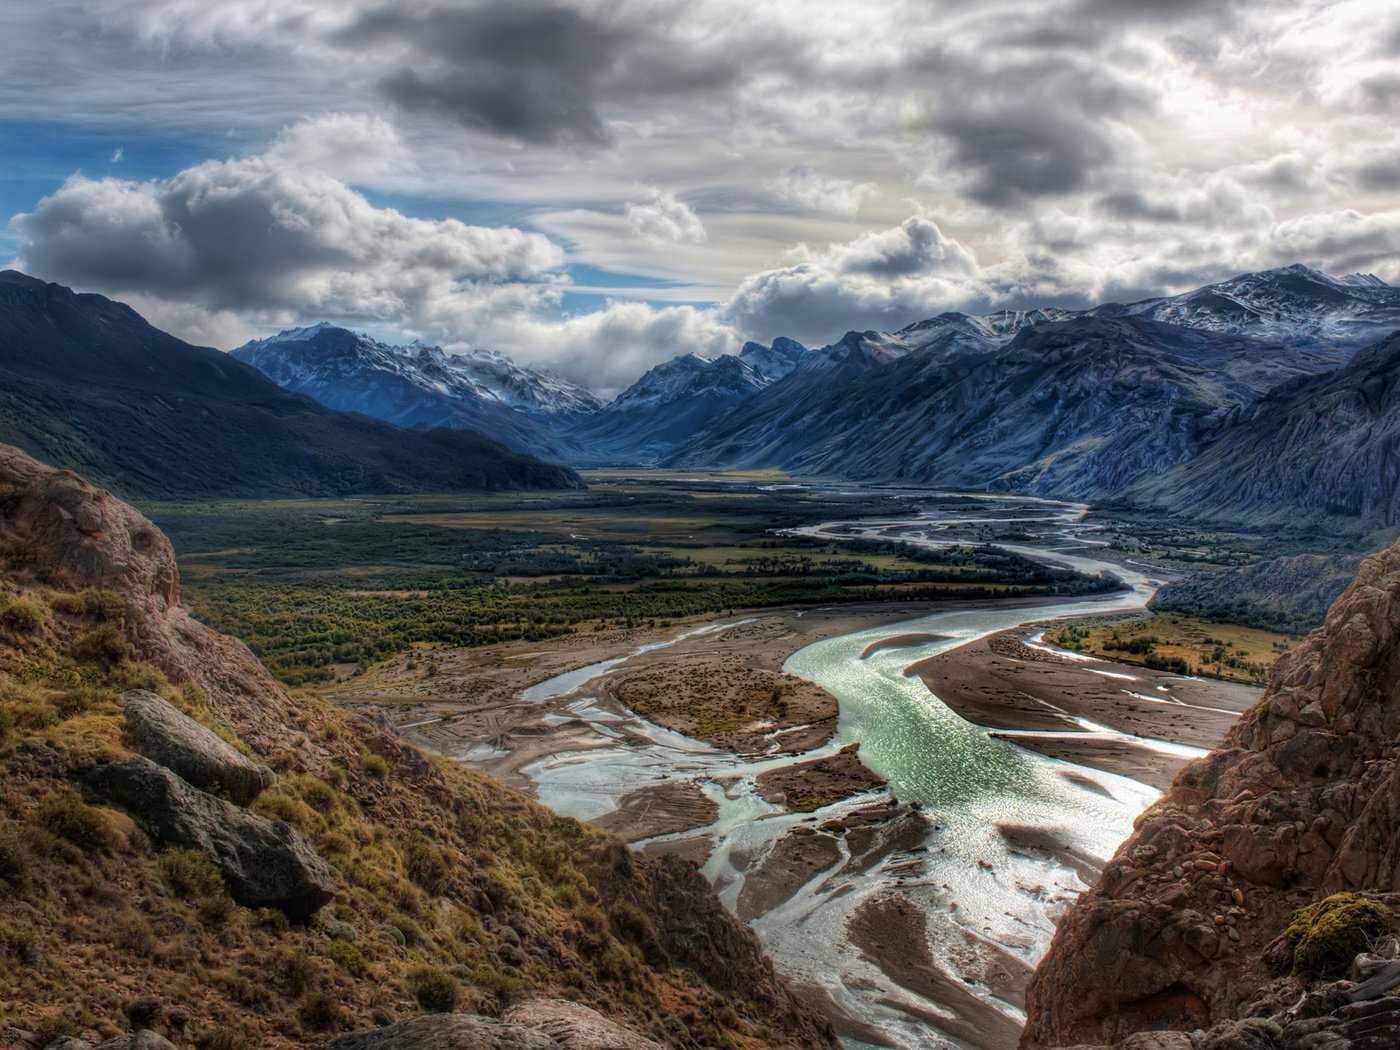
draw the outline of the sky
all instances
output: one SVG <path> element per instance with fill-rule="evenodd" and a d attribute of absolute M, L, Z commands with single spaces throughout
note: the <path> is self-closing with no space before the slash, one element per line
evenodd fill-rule
<path fill-rule="evenodd" d="M 1188 289 L 1242 272 L 1301 262 L 1335 274 L 1366 271 L 1400 284 L 1400 9 L 1390 0 L 531 0 L 5 0 L 0 83 L 0 261 L 39 277 L 122 299 L 177 336 L 225 349 L 293 325 L 329 320 L 388 338 L 497 349 L 609 394 L 675 353 L 720 354 L 782 335 L 820 346 L 850 330 L 895 329 L 938 313 L 1131 300 Z"/>

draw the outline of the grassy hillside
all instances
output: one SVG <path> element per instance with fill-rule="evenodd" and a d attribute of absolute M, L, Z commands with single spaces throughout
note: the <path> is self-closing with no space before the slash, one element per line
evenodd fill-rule
<path fill-rule="evenodd" d="M 373 724 L 306 697 L 289 698 L 241 648 L 186 618 L 172 602 L 178 595 L 169 547 L 147 521 L 77 480 L 50 472 L 26 485 L 0 463 L 0 1027 L 93 1037 L 149 1026 L 183 1047 L 222 1050 L 318 1046 L 334 1033 L 449 1009 L 492 1016 L 539 995 L 578 1000 L 672 1048 L 834 1046 L 824 1022 L 797 1004 L 764 963 L 755 937 L 724 912 L 700 875 L 683 862 L 633 856 L 619 840 L 553 814 L 524 796 L 449 762 L 428 759 Z M 88 769 L 133 754 L 118 697 L 132 686 L 153 690 L 277 774 L 251 809 L 297 828 L 335 871 L 336 895 L 307 925 L 292 924 L 281 912 L 236 904 L 218 869 L 204 853 L 165 847 L 144 817 L 85 799 L 79 782 Z M 84 576 L 112 579 L 121 591 L 74 585 Z M 100 522 L 94 547 L 67 540 Z M 121 567 L 111 554 L 131 551 L 132 564 Z"/>

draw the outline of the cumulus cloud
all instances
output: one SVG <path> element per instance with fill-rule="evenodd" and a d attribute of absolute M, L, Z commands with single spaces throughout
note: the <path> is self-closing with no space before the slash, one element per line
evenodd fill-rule
<path fill-rule="evenodd" d="M 367 114 L 330 113 L 301 119 L 279 131 L 267 151 L 268 161 L 289 168 L 316 168 L 348 183 L 378 182 L 404 170 L 410 163 L 406 146 L 395 127 L 381 117 Z"/>
<path fill-rule="evenodd" d="M 857 214 L 865 201 L 879 196 L 879 189 L 874 183 L 866 182 L 858 183 L 822 173 L 807 165 L 796 165 L 788 168 L 769 185 L 779 196 L 806 209 L 852 218 Z"/>
<path fill-rule="evenodd" d="M 703 223 L 697 214 L 685 203 L 677 199 L 672 193 L 655 190 L 647 201 L 628 203 L 626 210 L 627 218 L 634 233 L 643 239 L 656 244 L 680 242 L 705 243 L 707 236 Z"/>
<path fill-rule="evenodd" d="M 509 227 L 472 227 L 454 219 L 424 220 L 372 205 L 360 194 L 318 168 L 290 168 L 271 155 L 201 163 L 165 180 L 142 182 L 73 176 L 34 209 L 11 220 L 26 268 L 41 276 L 83 288 L 252 315 L 282 312 L 370 320 L 429 330 L 465 327 L 496 311 L 527 308 L 552 295 L 554 273 L 565 262 L 562 250 L 542 235 Z"/>
<path fill-rule="evenodd" d="M 680 354 L 693 352 L 708 357 L 737 352 L 743 343 L 736 332 L 712 311 L 683 306 L 658 308 L 638 302 L 609 302 L 603 309 L 563 319 L 536 317 L 485 326 L 477 341 L 505 351 L 520 360 L 545 365 L 557 373 L 609 397 L 621 391 L 647 369 Z"/>
<path fill-rule="evenodd" d="M 850 328 L 897 327 L 931 314 L 986 301 L 989 289 L 973 255 L 965 246 L 945 236 L 936 223 L 924 217 L 911 217 L 896 228 L 861 235 L 850 242 L 830 245 L 823 250 L 802 249 L 793 265 L 756 274 L 743 282 L 723 310 L 739 329 L 766 341 L 782 334 L 816 342 Z"/>

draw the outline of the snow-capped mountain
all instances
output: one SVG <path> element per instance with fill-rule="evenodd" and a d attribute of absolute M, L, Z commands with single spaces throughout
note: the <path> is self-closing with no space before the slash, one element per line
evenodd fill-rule
<path fill-rule="evenodd" d="M 1107 304 L 1086 312 L 1094 316 L 1138 316 L 1174 325 L 1268 338 L 1291 344 L 1306 341 L 1329 341 L 1355 350 L 1400 327 L 1400 290 L 1370 274 L 1354 274 L 1336 278 L 1298 263 L 1284 268 L 1245 274 L 1177 296 L 1154 298 L 1130 304 Z"/>
<path fill-rule="evenodd" d="M 357 412 L 403 426 L 437 426 L 475 431 L 519 451 L 556 458 L 571 458 L 572 448 L 552 428 L 567 424 L 601 404 L 594 394 L 556 378 L 517 365 L 502 355 L 481 351 L 465 356 L 449 355 L 439 348 L 420 344 L 394 346 L 325 322 L 253 341 L 229 352 L 234 357 L 251 365 L 285 388 L 304 394 L 336 410 Z"/>
<path fill-rule="evenodd" d="M 807 348 L 794 340 L 779 336 L 769 347 L 752 341 L 745 344 L 739 355 L 740 360 L 769 382 L 781 379 L 799 365 L 809 352 Z"/>
<path fill-rule="evenodd" d="M 490 350 L 479 349 L 458 355 L 447 355 L 447 367 L 488 391 L 501 402 L 538 418 L 549 426 L 562 426 L 576 422 L 602 408 L 606 402 L 591 391 L 545 372 L 519 365 L 503 354 Z"/>
<path fill-rule="evenodd" d="M 781 339 L 767 347 L 752 342 L 746 345 L 740 355 L 724 355 L 711 359 L 688 353 L 651 369 L 604 408 L 568 432 L 584 450 L 587 462 L 652 462 L 685 441 L 719 415 L 740 404 L 794 369 L 809 351 L 794 340 Z"/>
<path fill-rule="evenodd" d="M 1168 471 L 1182 488 L 1206 447 L 1237 476 L 1271 476 L 1266 443 L 1254 442 L 1244 464 L 1222 454 L 1264 397 L 1344 366 L 1360 346 L 1400 327 L 1400 290 L 1368 275 L 1333 278 L 1302 266 L 1243 276 L 1184 295 L 1077 311 L 1005 312 L 979 317 L 947 312 L 893 333 L 856 332 L 806 355 L 790 373 L 726 411 L 660 462 L 675 467 L 769 467 L 863 479 L 898 479 L 945 487 L 1010 489 L 1057 497 L 1101 499 L 1147 491 L 1142 480 Z M 1394 453 L 1368 447 L 1360 455 L 1388 463 Z M 1298 486 L 1294 505 L 1305 506 L 1306 486 Z"/>

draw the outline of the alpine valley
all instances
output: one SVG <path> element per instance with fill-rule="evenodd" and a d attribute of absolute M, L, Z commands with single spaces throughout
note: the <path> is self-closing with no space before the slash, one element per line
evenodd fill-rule
<path fill-rule="evenodd" d="M 1400 291 L 1367 274 L 1335 278 L 1300 265 L 1238 277 L 1177 296 L 1075 311 L 1052 308 L 978 316 L 945 313 L 892 332 L 852 332 L 814 351 L 785 338 L 710 359 L 687 352 L 652 369 L 607 403 L 588 392 L 484 350 L 456 355 L 417 345 L 393 347 L 327 325 L 285 332 L 231 352 L 284 386 L 338 410 L 358 412 L 404 426 L 432 425 L 474 430 L 510 448 L 579 467 L 660 466 L 677 469 L 778 469 L 808 476 L 1006 492 L 1170 510 L 1186 506 L 1197 520 L 1322 522 L 1346 529 L 1396 525 L 1394 405 L 1396 354 L 1387 337 L 1400 326 Z M 1274 465 L 1279 441 L 1291 449 L 1282 473 Z"/>
<path fill-rule="evenodd" d="M 1333 277 L 1299 264 L 1139 303 L 929 317 L 893 332 L 857 331 L 814 349 L 786 337 L 707 357 L 682 346 L 611 399 L 495 351 L 385 342 L 324 321 L 221 351 L 162 333 L 122 303 L 8 271 L 0 275 L 0 1042 L 4 1050 L 1101 1050 L 1381 1050 L 1400 1037 L 1400 872 L 1395 856 L 1400 750 L 1400 290 L 1368 275 Z"/>

